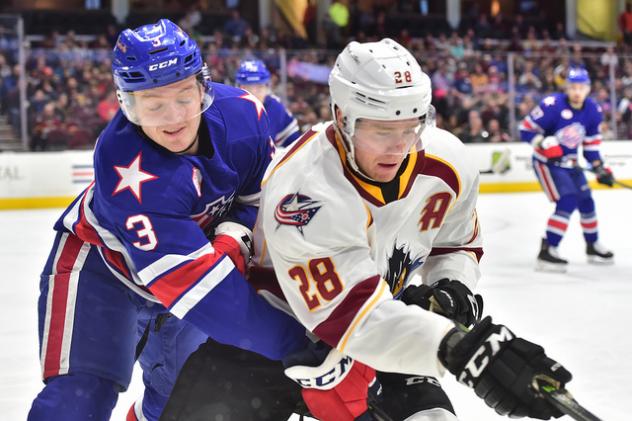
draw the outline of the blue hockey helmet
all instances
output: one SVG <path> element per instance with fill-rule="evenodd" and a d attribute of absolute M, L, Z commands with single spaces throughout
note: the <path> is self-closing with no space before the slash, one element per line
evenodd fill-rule
<path fill-rule="evenodd" d="M 569 69 L 566 81 L 568 83 L 576 83 L 591 84 L 590 77 L 586 69 L 578 67 Z"/>
<path fill-rule="evenodd" d="M 161 120 L 160 116 L 142 118 L 137 102 L 134 97 L 134 93 L 167 86 L 195 76 L 200 85 L 201 101 L 200 113 L 204 111 L 211 105 L 213 97 L 210 81 L 210 74 L 202 59 L 200 50 L 194 40 L 175 24 L 167 19 L 161 19 L 157 23 L 145 25 L 135 29 L 126 29 L 119 35 L 113 53 L 112 67 L 114 80 L 122 110 L 130 121 L 142 125 L 160 125 Z M 187 117 L 195 117 L 188 113 Z"/>
<path fill-rule="evenodd" d="M 253 60 L 243 60 L 240 64 L 235 76 L 235 82 L 239 85 L 264 84 L 268 82 L 271 76 L 270 73 L 263 62 L 260 60 L 251 59 Z"/>

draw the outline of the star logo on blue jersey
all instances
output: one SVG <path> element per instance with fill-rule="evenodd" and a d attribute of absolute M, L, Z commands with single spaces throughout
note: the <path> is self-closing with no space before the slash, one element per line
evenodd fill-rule
<path fill-rule="evenodd" d="M 320 202 L 313 200 L 309 197 L 303 194 L 298 193 L 289 194 L 283 197 L 275 209 L 275 220 L 281 225 L 287 225 L 296 227 L 303 235 L 303 227 L 307 225 L 322 206 Z"/>
<path fill-rule="evenodd" d="M 264 110 L 264 106 L 258 98 L 252 94 L 248 92 L 238 97 L 240 98 L 252 102 L 255 106 L 258 118 L 259 120 Z"/>
<path fill-rule="evenodd" d="M 142 154 L 140 151 L 138 154 L 128 166 L 114 166 L 114 170 L 117 172 L 120 179 L 112 194 L 115 195 L 125 190 L 128 190 L 135 196 L 139 203 L 142 203 L 142 194 L 141 187 L 144 182 L 150 181 L 158 178 L 158 176 L 142 170 L 141 165 Z"/>
<path fill-rule="evenodd" d="M 554 105 L 556 100 L 554 96 L 547 96 L 543 101 L 544 105 L 549 106 L 550 106 Z"/>

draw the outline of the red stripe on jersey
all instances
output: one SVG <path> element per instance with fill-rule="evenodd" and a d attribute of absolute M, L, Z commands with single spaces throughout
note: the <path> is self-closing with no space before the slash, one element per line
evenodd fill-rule
<path fill-rule="evenodd" d="M 429 155 L 425 155 L 425 164 L 423 167 L 422 174 L 439 178 L 445 182 L 456 194 L 458 196 L 460 192 L 460 185 L 458 176 L 453 168 L 447 164 Z"/>
<path fill-rule="evenodd" d="M 548 226 L 562 230 L 566 230 L 568 226 L 568 223 L 566 223 L 553 219 L 549 219 L 548 224 Z"/>
<path fill-rule="evenodd" d="M 476 255 L 477 262 L 480 262 L 484 253 L 482 247 L 472 247 L 474 248 L 466 247 L 453 247 L 447 248 L 433 247 L 430 253 L 430 256 L 444 255 L 447 254 L 462 251 L 471 252 Z"/>
<path fill-rule="evenodd" d="M 103 246 L 101 239 L 94 228 L 90 224 L 87 220 L 85 216 L 84 207 L 85 205 L 86 195 L 85 193 L 79 206 L 79 219 L 74 227 L 74 231 L 79 238 L 86 242 L 99 246 Z M 92 186 L 93 182 L 86 190 L 86 193 Z"/>
<path fill-rule="evenodd" d="M 522 124 L 526 129 L 534 131 L 538 131 L 537 130 L 533 124 L 529 121 L 530 120 L 526 118 L 522 120 Z"/>
<path fill-rule="evenodd" d="M 583 141 L 583 145 L 586 146 L 594 145 L 598 145 L 601 143 L 601 139 L 597 139 L 595 140 L 587 140 Z"/>
<path fill-rule="evenodd" d="M 555 189 L 555 185 L 553 180 L 551 179 L 550 174 L 547 167 L 543 163 L 536 163 L 536 168 L 540 171 L 535 171 L 540 175 L 539 179 L 544 189 L 546 194 L 551 201 L 557 201 L 559 198 L 557 194 L 557 190 Z"/>
<path fill-rule="evenodd" d="M 107 248 L 103 247 L 102 250 L 105 258 L 107 262 L 115 268 L 123 275 L 128 279 L 132 279 L 128 268 L 121 253 L 111 250 Z"/>
<path fill-rule="evenodd" d="M 50 312 L 50 323 L 48 327 L 48 335 L 43 375 L 45 379 L 59 374 L 62 346 L 66 315 L 70 276 L 82 246 L 85 242 L 73 235 L 69 234 L 64 245 L 54 270 L 54 277 L 53 290 L 48 292 L 52 296 Z"/>
<path fill-rule="evenodd" d="M 210 271 L 213 267 L 224 255 L 219 253 L 205 254 L 193 261 L 187 263 L 157 280 L 148 289 L 168 308 L 192 286 Z"/>
<path fill-rule="evenodd" d="M 339 342 L 362 307 L 372 296 L 380 282 L 380 276 L 376 275 L 361 282 L 355 285 L 343 300 L 329 316 L 329 317 L 314 328 L 313 333 L 333 347 L 336 347 Z"/>

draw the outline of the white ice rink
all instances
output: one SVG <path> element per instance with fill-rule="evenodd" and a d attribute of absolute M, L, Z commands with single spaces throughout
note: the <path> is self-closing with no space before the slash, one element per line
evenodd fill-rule
<path fill-rule="evenodd" d="M 612 266 L 593 266 L 586 263 L 577 213 L 573 217 L 569 231 L 561 246 L 561 255 L 571 261 L 568 274 L 546 274 L 534 272 L 533 266 L 546 221 L 552 209 L 542 193 L 495 195 L 481 195 L 478 206 L 485 243 L 485 255 L 482 262 L 483 277 L 478 287 L 485 299 L 485 313 L 493 315 L 495 321 L 505 323 L 518 334 L 543 345 L 550 356 L 563 363 L 575 376 L 568 387 L 579 401 L 605 421 L 632 421 L 632 222 L 632 191 L 619 190 L 609 191 L 600 190 L 595 192 L 602 241 L 616 252 L 616 264 Z M 51 226 L 62 210 L 0 211 L 0 339 L 0 420 L 24 420 L 33 398 L 42 386 L 39 376 L 36 303 L 38 292 L 39 277 L 53 237 Z M 506 419 L 497 416 L 467 388 L 456 383 L 447 375 L 443 382 L 462 421 L 481 421 Z M 137 374 L 129 391 L 121 396 L 112 420 L 122 420 L 131 402 L 140 391 Z"/>

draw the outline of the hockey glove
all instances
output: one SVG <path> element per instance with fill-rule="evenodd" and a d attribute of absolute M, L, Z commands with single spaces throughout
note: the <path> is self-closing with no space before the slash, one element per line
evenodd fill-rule
<path fill-rule="evenodd" d="M 211 242 L 214 249 L 219 252 L 228 255 L 237 269 L 243 274 L 245 274 L 253 252 L 253 248 L 252 231 L 239 223 L 227 221 L 219 224 L 215 229 L 215 236 Z"/>
<path fill-rule="evenodd" d="M 533 141 L 533 145 L 537 153 L 547 158 L 548 162 L 559 162 L 563 155 L 563 151 L 556 137 L 552 136 L 543 137 L 542 135 L 538 135 Z"/>
<path fill-rule="evenodd" d="M 453 329 L 443 339 L 439 349 L 439 358 L 442 363 L 462 383 L 474 389 L 475 393 L 500 415 L 506 415 L 512 418 L 528 417 L 547 420 L 552 417 L 557 418 L 564 415 L 531 389 L 535 378 L 542 379 L 559 388 L 563 386 L 573 378 L 570 373 L 558 363 L 546 356 L 542 347 L 515 336 L 506 326 L 493 324 L 490 316 L 486 317 L 469 332 Z"/>
<path fill-rule="evenodd" d="M 315 344 L 311 343 L 307 349 L 290 355 L 283 359 L 283 363 L 286 368 L 285 374 L 302 387 L 302 397 L 313 416 L 322 421 L 349 421 L 361 419 L 371 419 L 368 413 L 368 393 L 370 385 L 375 385 L 377 381 L 375 371 L 371 368 L 342 354 L 321 341 Z"/>
<path fill-rule="evenodd" d="M 416 286 L 412 285 L 406 288 L 402 295 L 402 301 L 407 304 L 414 304 L 437 313 L 466 326 L 469 326 L 479 320 L 482 314 L 483 306 L 483 298 L 478 294 L 473 294 L 471 290 L 465 285 L 459 281 L 444 278 L 438 281 L 430 287 L 426 285 Z"/>
<path fill-rule="evenodd" d="M 606 167 L 601 163 L 593 168 L 594 174 L 595 172 L 597 182 L 604 185 L 611 187 L 614 185 L 614 179 L 613 174 L 610 168 Z"/>

